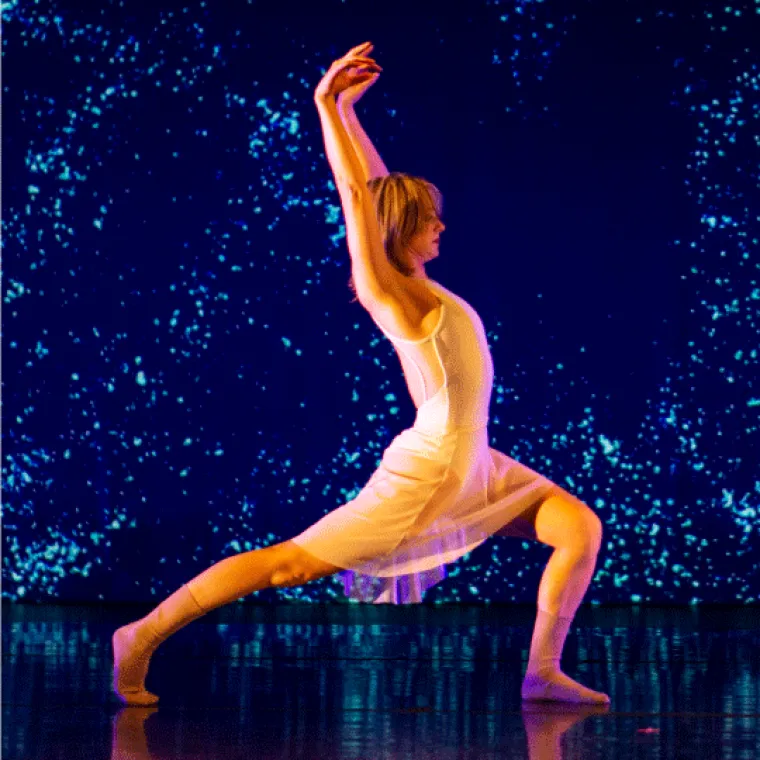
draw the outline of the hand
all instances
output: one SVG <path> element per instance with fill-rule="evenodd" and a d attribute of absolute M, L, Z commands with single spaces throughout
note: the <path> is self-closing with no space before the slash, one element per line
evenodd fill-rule
<path fill-rule="evenodd" d="M 365 43 L 352 49 L 344 56 L 334 62 L 325 74 L 315 90 L 314 100 L 319 101 L 324 101 L 337 96 L 352 87 L 362 85 L 377 78 L 382 69 L 374 60 L 364 55 L 372 48 L 372 43 Z M 362 93 L 367 88 L 363 86 Z"/>
<path fill-rule="evenodd" d="M 380 72 L 373 72 L 369 78 L 359 79 L 344 89 L 338 96 L 338 105 L 346 107 L 353 107 L 362 97 L 367 90 L 379 79 Z M 372 43 L 366 43 L 366 49 L 361 51 L 363 55 L 367 55 L 372 51 L 373 47 Z"/>

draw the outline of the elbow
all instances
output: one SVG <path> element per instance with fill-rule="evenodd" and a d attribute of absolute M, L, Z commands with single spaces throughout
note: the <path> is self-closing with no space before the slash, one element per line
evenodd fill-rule
<path fill-rule="evenodd" d="M 342 199 L 349 202 L 353 206 L 359 206 L 362 202 L 364 193 L 368 190 L 365 183 L 361 183 L 352 178 L 342 178 L 336 181 L 337 186 Z"/>
<path fill-rule="evenodd" d="M 367 190 L 366 183 L 356 178 L 351 177 L 346 180 L 346 187 L 352 198 L 358 198 Z"/>

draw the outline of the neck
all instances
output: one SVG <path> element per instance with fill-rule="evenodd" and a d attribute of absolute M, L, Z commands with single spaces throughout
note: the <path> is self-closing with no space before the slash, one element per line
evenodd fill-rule
<path fill-rule="evenodd" d="M 425 271 L 424 266 L 419 260 L 413 259 L 411 263 L 412 268 L 412 272 L 410 275 L 410 277 L 418 279 L 428 279 Z"/>

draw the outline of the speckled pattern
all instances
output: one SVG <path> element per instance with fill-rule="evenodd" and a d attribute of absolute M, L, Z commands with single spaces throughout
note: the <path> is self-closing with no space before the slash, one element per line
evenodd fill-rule
<path fill-rule="evenodd" d="M 459 3 L 385 0 L 369 15 L 362 0 L 313 2 L 9 0 L 1 4 L 3 21 L 3 597 L 13 600 L 157 601 L 224 556 L 290 539 L 363 489 L 387 446 L 414 416 L 394 351 L 348 291 L 349 263 L 337 192 L 331 182 L 312 94 L 323 69 L 351 46 L 371 38 L 384 73 L 356 110 L 390 170 L 421 174 L 442 189 L 446 230 L 428 275 L 471 303 L 483 320 L 495 367 L 488 444 L 572 492 L 598 513 L 606 533 L 588 600 L 621 603 L 753 602 L 760 597 L 758 510 L 759 247 L 760 7 L 756 1 L 469 0 Z M 532 602 L 547 553 L 541 547 L 494 540 L 457 564 L 425 600 Z M 345 595 L 340 577 L 306 587 L 259 593 L 262 599 L 330 601 Z"/>

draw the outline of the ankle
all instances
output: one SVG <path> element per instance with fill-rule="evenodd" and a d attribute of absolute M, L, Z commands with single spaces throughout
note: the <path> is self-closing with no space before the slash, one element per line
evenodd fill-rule
<path fill-rule="evenodd" d="M 134 651 L 141 651 L 154 649 L 160 642 L 148 615 L 125 626 L 120 630 L 120 634 L 123 638 Z"/>
<path fill-rule="evenodd" d="M 558 659 L 543 659 L 535 661 L 529 661 L 526 672 L 526 675 L 534 675 L 543 678 L 545 678 L 561 672 L 560 664 L 560 660 Z"/>

